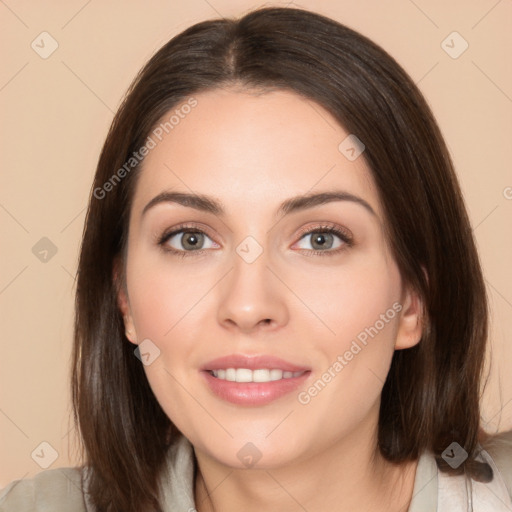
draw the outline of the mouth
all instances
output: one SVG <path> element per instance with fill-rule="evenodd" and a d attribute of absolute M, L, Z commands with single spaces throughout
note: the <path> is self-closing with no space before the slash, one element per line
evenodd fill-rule
<path fill-rule="evenodd" d="M 306 382 L 312 372 L 311 368 L 299 365 L 274 356 L 233 354 L 210 361 L 200 368 L 200 372 L 208 388 L 217 399 L 241 406 L 263 406 L 278 400 L 292 397 L 294 391 Z"/>

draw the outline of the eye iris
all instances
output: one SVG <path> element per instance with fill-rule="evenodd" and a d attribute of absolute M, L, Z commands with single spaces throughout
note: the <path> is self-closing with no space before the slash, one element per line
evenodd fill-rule
<path fill-rule="evenodd" d="M 315 244 L 320 244 L 319 247 L 322 248 L 331 248 L 332 246 L 333 240 L 332 242 L 333 235 L 328 233 L 317 233 L 312 236 L 312 245 L 315 249 Z M 326 243 L 326 237 L 330 240 L 330 244 Z"/>
<path fill-rule="evenodd" d="M 202 242 L 203 236 L 201 233 L 189 232 L 188 233 L 184 233 L 182 237 L 182 244 L 184 248 L 195 249 L 196 249 L 201 240 Z"/>

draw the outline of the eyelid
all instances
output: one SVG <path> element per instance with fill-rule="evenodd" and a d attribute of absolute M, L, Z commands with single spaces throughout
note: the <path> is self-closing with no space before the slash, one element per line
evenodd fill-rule
<path fill-rule="evenodd" d="M 353 236 L 352 232 L 348 229 L 344 227 L 334 223 L 328 222 L 322 222 L 318 224 L 306 226 L 300 229 L 297 235 L 299 239 L 305 235 L 313 232 L 325 230 L 331 230 L 338 231 L 348 239 L 353 241 Z"/>
<path fill-rule="evenodd" d="M 212 238 L 209 228 L 204 225 L 200 223 L 189 223 L 185 222 L 164 230 L 162 234 L 155 235 L 156 239 L 159 241 L 170 238 L 170 237 L 183 231 L 192 231 L 192 230 L 206 234 L 208 237 Z"/>

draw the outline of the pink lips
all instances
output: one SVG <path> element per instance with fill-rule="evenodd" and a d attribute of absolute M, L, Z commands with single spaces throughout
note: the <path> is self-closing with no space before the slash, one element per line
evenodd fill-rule
<path fill-rule="evenodd" d="M 201 368 L 201 372 L 209 388 L 215 395 L 223 400 L 237 405 L 254 406 L 260 406 L 268 404 L 292 392 L 302 385 L 311 374 L 310 368 L 294 364 L 277 357 L 264 355 L 247 356 L 238 354 L 234 354 L 229 356 L 218 358 L 207 363 Z M 253 370 L 260 369 L 280 369 L 284 371 L 294 372 L 303 371 L 299 376 L 267 382 L 235 382 L 221 379 L 214 376 L 212 370 L 226 369 L 229 368 L 245 368 Z"/>

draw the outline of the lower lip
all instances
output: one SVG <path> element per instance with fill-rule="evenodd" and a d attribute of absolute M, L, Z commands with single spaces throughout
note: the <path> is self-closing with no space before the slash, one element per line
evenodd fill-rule
<path fill-rule="evenodd" d="M 238 383 L 217 378 L 207 371 L 201 371 L 208 385 L 215 395 L 224 400 L 237 405 L 258 406 L 267 404 L 282 397 L 296 390 L 307 378 L 311 372 L 307 371 L 298 377 L 294 377 L 261 383 L 249 382 L 251 383 Z"/>

